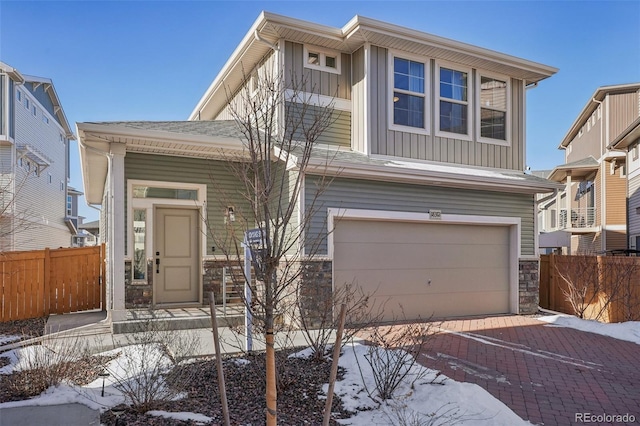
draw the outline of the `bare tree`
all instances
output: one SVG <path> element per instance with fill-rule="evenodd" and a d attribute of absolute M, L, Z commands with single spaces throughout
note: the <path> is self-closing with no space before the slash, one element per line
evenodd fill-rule
<path fill-rule="evenodd" d="M 309 226 L 320 197 L 332 179 L 322 172 L 322 166 L 314 171 L 315 193 L 306 197 L 304 210 L 298 207 L 305 182 L 305 172 L 309 169 L 319 137 L 335 121 L 333 104 L 322 104 L 304 79 L 293 75 L 286 77 L 279 73 L 266 71 L 265 66 L 249 78 L 239 93 L 229 96 L 228 109 L 243 136 L 244 152 L 237 156 L 227 154 L 225 159 L 232 175 L 236 177 L 242 189 L 237 193 L 217 193 L 222 207 L 233 205 L 231 200 L 240 198 L 247 208 L 230 211 L 225 231 L 210 229 L 214 238 L 230 265 L 237 265 L 244 252 L 243 244 L 245 230 L 256 228 L 261 236 L 261 242 L 251 250 L 252 264 L 258 285 L 250 287 L 251 302 L 244 298 L 245 308 L 251 312 L 256 332 L 262 333 L 266 343 L 267 425 L 275 425 L 277 417 L 276 404 L 277 397 L 274 334 L 281 321 L 284 310 L 296 296 L 297 284 L 303 273 L 304 263 L 318 246 L 317 237 L 310 235 Z M 243 286 L 235 277 L 240 276 L 248 282 L 250 277 L 232 273 L 235 286 Z M 330 150 L 323 160 L 325 166 L 333 158 Z"/>

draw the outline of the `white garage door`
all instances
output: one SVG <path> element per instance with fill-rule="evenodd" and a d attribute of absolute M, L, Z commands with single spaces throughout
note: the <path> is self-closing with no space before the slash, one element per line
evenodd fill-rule
<path fill-rule="evenodd" d="M 374 293 L 377 302 L 386 301 L 385 320 L 400 319 L 400 304 L 407 319 L 492 314 L 509 312 L 510 240 L 508 226 L 500 226 L 391 222 L 390 221 L 341 219 L 336 221 L 334 235 L 334 286 L 355 282 L 366 292 Z"/>

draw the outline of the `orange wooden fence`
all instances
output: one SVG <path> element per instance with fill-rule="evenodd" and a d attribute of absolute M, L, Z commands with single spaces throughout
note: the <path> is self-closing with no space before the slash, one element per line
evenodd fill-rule
<path fill-rule="evenodd" d="M 619 322 L 633 320 L 640 320 L 640 257 L 600 256 L 568 256 L 552 255 L 540 255 L 540 307 L 570 314 L 576 314 L 566 295 L 568 291 L 569 284 L 559 275 L 563 274 L 574 283 L 574 287 L 584 285 L 585 295 L 583 299 L 585 303 L 584 316 L 588 319 L 596 319 L 607 322 Z"/>
<path fill-rule="evenodd" d="M 59 314 L 104 308 L 105 294 L 104 290 L 105 264 L 104 260 L 105 246 L 103 245 L 93 247 L 50 249 L 34 251 L 0 253 L 0 322 L 42 317 L 51 314 Z"/>

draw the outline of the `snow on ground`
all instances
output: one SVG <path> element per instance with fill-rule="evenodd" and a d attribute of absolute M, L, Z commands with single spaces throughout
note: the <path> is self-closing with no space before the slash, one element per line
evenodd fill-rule
<path fill-rule="evenodd" d="M 621 323 L 603 323 L 593 320 L 586 320 L 568 315 L 561 314 L 557 315 L 547 316 L 538 318 L 539 320 L 550 324 L 550 325 L 566 327 L 607 336 L 622 340 L 633 342 L 640 345 L 640 321 L 632 321 Z"/>
<path fill-rule="evenodd" d="M 2 345 L 10 343 L 21 339 L 21 337 L 20 336 L 12 335 L 8 335 L 0 334 L 0 345 Z"/>
<path fill-rule="evenodd" d="M 394 400 L 378 401 L 375 394 L 374 374 L 366 359 L 369 347 L 356 343 L 345 345 L 339 363 L 345 370 L 344 378 L 335 384 L 335 393 L 343 400 L 344 407 L 357 413 L 350 418 L 341 420 L 340 424 L 351 425 L 424 424 L 443 425 L 452 423 L 480 425 L 529 425 L 505 405 L 476 384 L 457 382 L 433 371 L 414 365 L 406 380 L 397 389 Z M 0 407 L 78 403 L 103 411 L 125 402 L 125 397 L 114 385 L 117 377 L 125 378 L 139 372 L 133 360 L 144 357 L 161 363 L 166 362 L 156 348 L 150 351 L 148 346 L 133 345 L 110 351 L 104 354 L 121 354 L 109 364 L 110 376 L 104 380 L 104 398 L 102 394 L 103 378 L 82 387 L 62 385 L 49 389 L 38 397 L 29 400 L 4 403 Z M 640 344 L 640 322 L 631 322 L 616 324 L 606 324 L 565 315 L 555 315 L 538 318 L 552 326 L 562 326 L 605 335 Z M 24 360 L 33 355 L 34 347 L 29 347 L 6 352 L 1 355 L 9 358 L 10 364 L 0 369 L 0 375 L 25 368 Z M 157 411 L 148 414 L 178 419 L 189 419 L 199 423 L 207 423 L 211 419 L 199 413 L 170 413 Z M 310 350 L 306 349 L 291 356 L 304 358 L 310 355 Z M 235 359 L 237 364 L 248 363 L 246 359 Z M 327 391 L 329 384 L 325 384 L 323 390 Z"/>
<path fill-rule="evenodd" d="M 199 424 L 206 424 L 212 421 L 213 419 L 207 416 L 201 414 L 184 412 L 170 412 L 154 410 L 152 411 L 148 411 L 146 414 L 154 416 L 167 418 L 170 419 L 189 421 L 190 420 L 195 422 Z"/>

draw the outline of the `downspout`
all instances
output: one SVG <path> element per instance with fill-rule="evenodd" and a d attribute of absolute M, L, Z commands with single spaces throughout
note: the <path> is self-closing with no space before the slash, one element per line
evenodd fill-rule
<path fill-rule="evenodd" d="M 106 157 L 108 166 L 106 179 L 107 189 L 109 196 L 109 202 L 107 210 L 105 213 L 110 217 L 107 218 L 108 224 L 108 249 L 109 261 L 113 263 L 114 257 L 114 240 L 115 234 L 112 215 L 113 207 L 113 195 L 111 185 L 111 179 L 113 158 L 113 154 L 99 150 L 95 148 L 88 146 L 82 142 L 81 138 L 78 138 L 78 144 L 84 149 Z M 108 324 L 112 323 L 113 297 L 114 273 L 112 267 L 108 267 L 107 270 L 109 287 L 105 293 L 108 295 L 109 301 L 105 301 L 107 315 L 104 322 Z M 102 209 L 98 209 L 87 202 L 87 206 L 94 208 L 102 213 Z"/>

